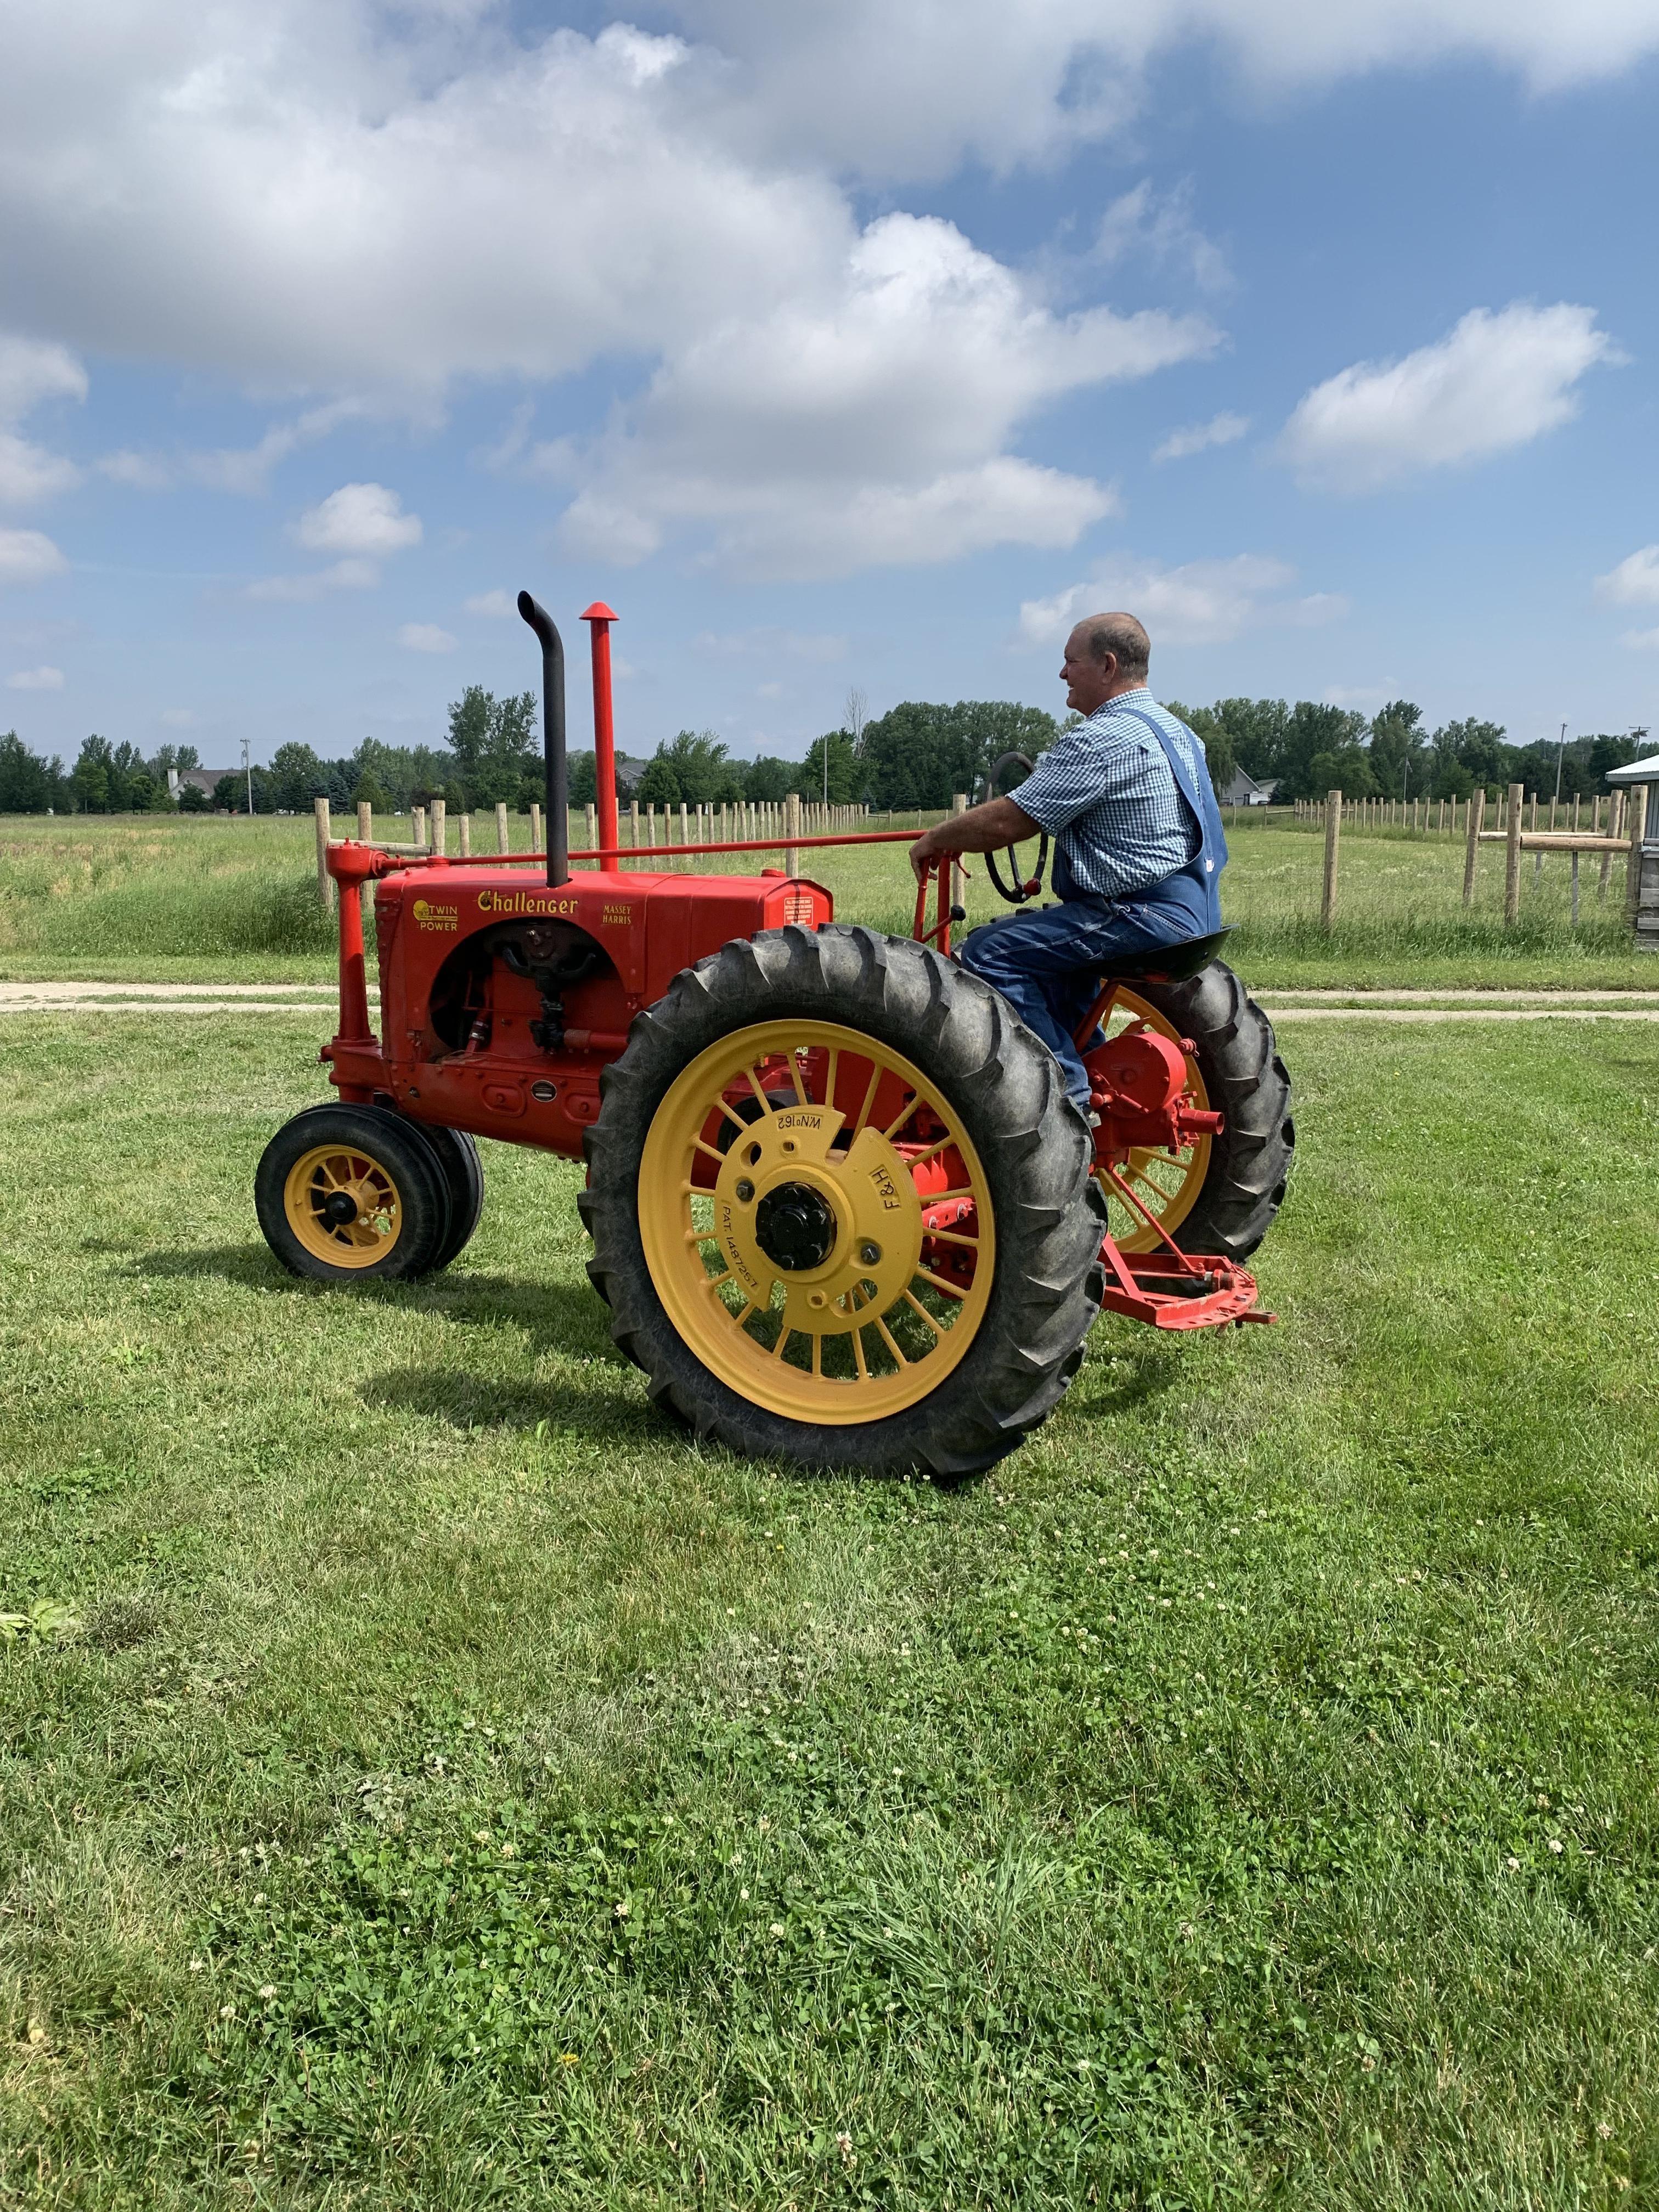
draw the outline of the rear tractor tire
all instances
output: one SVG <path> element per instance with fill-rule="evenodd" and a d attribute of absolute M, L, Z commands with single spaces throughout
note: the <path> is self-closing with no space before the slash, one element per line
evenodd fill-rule
<path fill-rule="evenodd" d="M 1244 1261 L 1258 1248 L 1285 1198 L 1295 1145 L 1289 1075 L 1278 1054 L 1271 1022 L 1230 967 L 1217 960 L 1182 982 L 1158 982 L 1139 977 L 1121 988 L 1109 1025 L 1112 1032 L 1137 1019 L 1171 1039 L 1192 1042 L 1187 1096 L 1192 1104 L 1224 1114 L 1224 1130 L 1187 1145 L 1177 1158 L 1153 1149 L 1137 1150 L 1130 1158 L 1127 1176 L 1141 1200 L 1182 1250 Z M 1113 1232 L 1125 1251 L 1143 1252 L 1158 1244 L 1158 1235 L 1115 1195 L 1110 1206 Z"/>
<path fill-rule="evenodd" d="M 326 1103 L 297 1115 L 276 1132 L 263 1154 L 256 1176 L 256 1205 L 261 1228 L 276 1257 L 294 1274 L 331 1283 L 410 1279 L 428 1273 L 449 1256 L 455 1218 L 447 1166 L 426 1130 L 380 1107 Z"/>
<path fill-rule="evenodd" d="M 993 1466 L 1052 1412 L 1075 1371 L 1100 1298 L 1104 1201 L 1091 1178 L 1089 1135 L 1049 1054 L 989 988 L 921 945 L 858 927 L 789 928 L 732 943 L 685 972 L 634 1023 L 626 1052 L 603 1073 L 601 1115 L 585 1139 L 591 1182 L 580 1204 L 595 1247 L 588 1273 L 610 1306 L 613 1339 L 646 1374 L 651 1398 L 704 1439 L 805 1466 L 963 1476 Z"/>

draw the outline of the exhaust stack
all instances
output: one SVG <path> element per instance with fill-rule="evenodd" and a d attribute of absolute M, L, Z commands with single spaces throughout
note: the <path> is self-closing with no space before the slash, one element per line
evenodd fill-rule
<path fill-rule="evenodd" d="M 520 592 L 517 610 L 541 641 L 543 659 L 545 795 L 547 822 L 547 882 L 550 887 L 561 887 L 570 880 L 568 854 L 567 749 L 564 660 L 562 641 L 553 621 L 526 590 Z"/>

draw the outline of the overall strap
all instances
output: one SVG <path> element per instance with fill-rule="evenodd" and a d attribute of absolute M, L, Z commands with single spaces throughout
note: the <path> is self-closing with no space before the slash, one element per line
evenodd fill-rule
<path fill-rule="evenodd" d="M 1219 811 L 1207 774 L 1200 780 L 1155 717 L 1140 708 L 1119 705 L 1121 710 L 1140 720 L 1156 738 L 1170 768 L 1179 793 L 1191 812 L 1200 833 L 1200 848 L 1188 869 L 1201 888 L 1212 916 L 1212 927 L 1219 927 L 1219 874 L 1229 856 Z"/>

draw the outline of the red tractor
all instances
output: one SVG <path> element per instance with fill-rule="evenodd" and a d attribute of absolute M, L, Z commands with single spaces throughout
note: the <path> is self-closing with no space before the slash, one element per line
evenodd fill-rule
<path fill-rule="evenodd" d="M 337 1097 L 295 1115 L 270 1140 L 257 1172 L 258 1214 L 273 1252 L 295 1273 L 335 1283 L 424 1276 L 453 1261 L 476 1227 L 483 1198 L 478 1134 L 586 1159 L 591 1281 L 611 1309 L 613 1340 L 645 1373 L 651 1398 L 702 1437 L 804 1464 L 959 1475 L 991 1467 L 1049 1414 L 1080 1364 L 1085 1336 L 1101 1308 L 1171 1330 L 1261 1318 L 1247 1259 L 1281 1203 L 1293 1145 L 1287 1080 L 1267 1019 L 1206 939 L 1127 962 L 1105 977 L 1088 1023 L 1095 1127 L 1066 1098 L 1057 1062 L 995 992 L 951 960 L 949 866 L 919 896 L 913 938 L 836 922 L 826 890 L 774 866 L 750 875 L 656 873 L 639 866 L 670 848 L 619 848 L 610 692 L 609 608 L 591 608 L 599 848 L 568 853 L 563 648 L 553 623 L 526 593 L 518 607 L 543 644 L 548 852 L 480 863 L 343 841 L 326 857 L 339 892 L 339 1031 L 322 1052 Z M 380 1034 L 369 1027 L 361 891 L 374 883 Z M 794 840 L 805 846 L 908 840 L 890 833 Z M 763 853 L 775 846 L 713 842 L 689 850 Z M 1035 893 L 1013 856 L 1015 899 Z"/>

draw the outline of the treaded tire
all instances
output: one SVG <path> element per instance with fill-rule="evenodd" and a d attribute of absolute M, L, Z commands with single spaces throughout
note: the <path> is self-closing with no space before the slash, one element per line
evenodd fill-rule
<path fill-rule="evenodd" d="M 266 1146 L 256 1173 L 254 1199 L 261 1229 L 276 1259 L 295 1275 L 344 1286 L 358 1282 L 411 1279 L 429 1272 L 452 1231 L 449 1186 L 439 1156 L 422 1129 L 390 1109 L 371 1105 L 326 1103 L 302 1111 L 282 1127 Z M 333 1266 L 303 1244 L 288 1218 L 284 1192 L 290 1173 L 309 1151 L 329 1146 L 368 1154 L 380 1164 L 396 1188 L 400 1219 L 398 1233 L 385 1255 L 363 1266 Z"/>
<path fill-rule="evenodd" d="M 1126 988 L 1151 1005 L 1196 1047 L 1196 1060 L 1211 1104 L 1224 1115 L 1224 1130 L 1212 1142 L 1208 1171 L 1195 1203 L 1174 1233 L 1174 1242 L 1184 1250 L 1243 1260 L 1259 1247 L 1285 1197 L 1295 1145 L 1289 1075 L 1277 1053 L 1272 1024 L 1229 966 L 1217 960 L 1185 981 L 1158 983 L 1143 977 L 1126 978 Z"/>
<path fill-rule="evenodd" d="M 484 1200 L 484 1177 L 477 1141 L 469 1133 L 440 1126 L 406 1122 L 429 1143 L 443 1171 L 449 1194 L 452 1217 L 448 1236 L 429 1264 L 429 1273 L 447 1267 L 462 1251 L 477 1226 Z"/>
<path fill-rule="evenodd" d="M 694 1431 L 747 1455 L 786 1458 L 803 1466 L 960 1477 L 993 1467 L 1051 1413 L 1077 1370 L 1103 1285 L 1098 1252 L 1106 1221 L 1084 1119 L 1066 1097 L 1058 1063 L 993 989 L 919 944 L 850 925 L 811 931 L 793 926 L 732 943 L 678 976 L 662 1000 L 635 1018 L 625 1052 L 602 1073 L 600 1115 L 584 1139 L 590 1180 L 580 1209 L 595 1244 L 588 1274 L 611 1309 L 613 1340 L 647 1375 L 650 1397 Z M 693 1058 L 738 1030 L 783 1018 L 836 1022 L 908 1058 L 950 1103 L 979 1156 L 995 1216 L 995 1260 L 990 1297 L 969 1352 L 927 1397 L 885 1418 L 842 1425 L 793 1419 L 752 1403 L 703 1365 L 673 1325 L 651 1278 L 640 1232 L 639 1169 L 648 1128 L 671 1085 Z"/>

